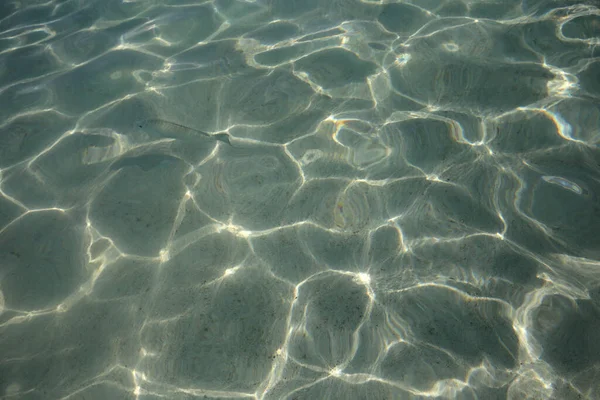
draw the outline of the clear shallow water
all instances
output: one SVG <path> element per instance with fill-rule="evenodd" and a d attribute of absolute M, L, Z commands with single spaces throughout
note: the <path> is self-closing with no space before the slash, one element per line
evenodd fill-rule
<path fill-rule="evenodd" d="M 27 1 L 0 4 L 0 396 L 9 399 L 193 399 L 197 398 L 322 399 L 600 399 L 600 263 L 600 105 L 600 10 L 593 1 L 419 1 L 392 3 L 306 0 L 236 1 Z"/>

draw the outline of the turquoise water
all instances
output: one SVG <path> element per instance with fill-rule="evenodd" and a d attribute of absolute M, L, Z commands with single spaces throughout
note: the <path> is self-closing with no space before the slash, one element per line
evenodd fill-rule
<path fill-rule="evenodd" d="M 21 0 L 0 3 L 0 397 L 4 399 L 527 399 L 600 399 L 600 101 L 600 9 L 597 1 L 545 0 L 423 0 L 388 2 L 349 0 L 178 0 Z"/>

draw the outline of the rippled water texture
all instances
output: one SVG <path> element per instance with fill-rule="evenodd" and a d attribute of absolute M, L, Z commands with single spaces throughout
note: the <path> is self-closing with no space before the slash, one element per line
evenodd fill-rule
<path fill-rule="evenodd" d="M 600 399 L 600 4 L 592 0 L 423 0 L 382 2 L 371 0 L 9 0 L 0 2 L 0 397 L 4 399 L 341 399 L 515 399 Z"/>

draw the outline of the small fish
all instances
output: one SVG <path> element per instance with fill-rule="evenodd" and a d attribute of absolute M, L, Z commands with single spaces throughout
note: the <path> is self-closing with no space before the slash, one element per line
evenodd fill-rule
<path fill-rule="evenodd" d="M 560 186 L 575 193 L 579 195 L 583 194 L 583 191 L 580 186 L 564 178 L 556 176 L 543 176 L 542 179 L 547 182 L 553 184 Z"/>
<path fill-rule="evenodd" d="M 181 160 L 170 155 L 160 154 L 146 154 L 141 156 L 128 157 L 120 159 L 114 163 L 110 166 L 110 170 L 117 170 L 128 167 L 138 167 L 144 171 L 148 171 L 161 165 L 172 164 Z"/>
<path fill-rule="evenodd" d="M 160 119 L 146 119 L 136 122 L 136 127 L 150 134 L 154 134 L 160 137 L 178 139 L 191 139 L 199 137 L 197 136 L 202 136 L 215 139 L 226 143 L 231 146 L 230 137 L 228 133 L 220 133 L 212 134 L 176 123 Z"/>

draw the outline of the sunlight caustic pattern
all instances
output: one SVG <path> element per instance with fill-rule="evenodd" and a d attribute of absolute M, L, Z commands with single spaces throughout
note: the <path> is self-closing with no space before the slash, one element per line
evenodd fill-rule
<path fill-rule="evenodd" d="M 551 399 L 600 398 L 600 350 L 594 338 L 600 314 L 600 85 L 600 8 L 568 1 L 509 1 L 233 0 L 229 1 L 151 0 L 35 0 L 0 4 L 0 397 L 10 399 L 475 399 Z"/>

